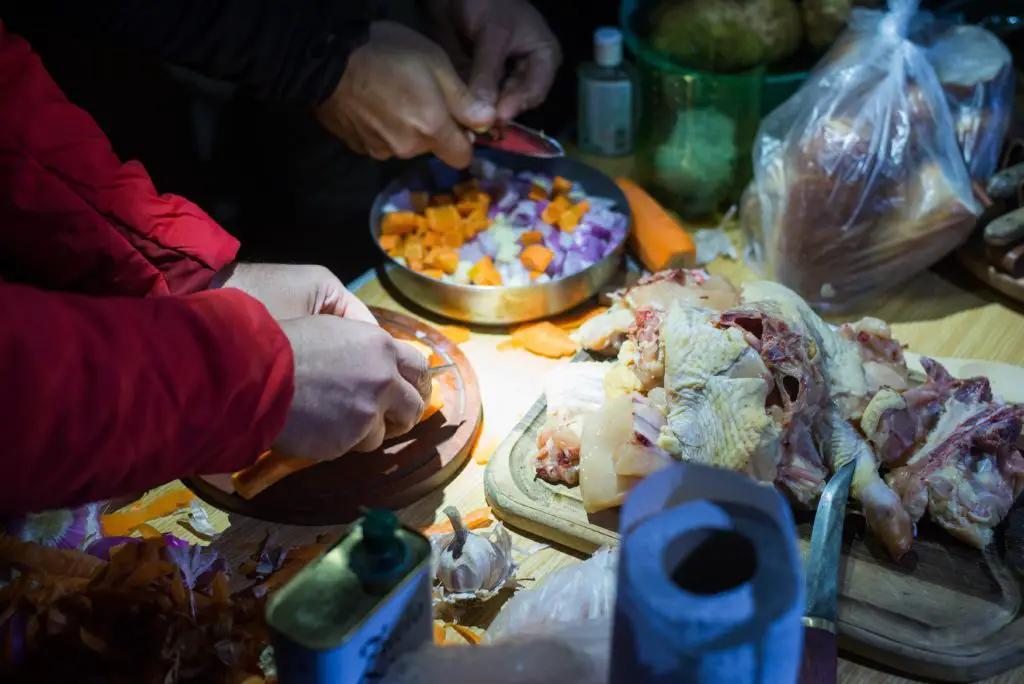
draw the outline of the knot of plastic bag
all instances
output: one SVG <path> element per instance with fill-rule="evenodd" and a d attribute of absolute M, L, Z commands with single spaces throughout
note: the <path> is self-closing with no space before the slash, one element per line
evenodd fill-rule
<path fill-rule="evenodd" d="M 908 35 L 911 22 L 918 11 L 919 4 L 918 0 L 889 0 L 889 11 L 881 21 L 879 25 L 879 34 L 886 39 L 897 40 L 904 40 Z"/>

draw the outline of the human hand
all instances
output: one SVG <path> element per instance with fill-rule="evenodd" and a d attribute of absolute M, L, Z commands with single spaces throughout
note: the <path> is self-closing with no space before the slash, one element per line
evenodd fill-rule
<path fill-rule="evenodd" d="M 509 122 L 523 112 L 541 104 L 549 92 L 562 59 L 560 46 L 543 17 L 528 0 L 428 0 L 428 7 L 440 34 L 442 44 L 457 65 L 468 64 L 469 90 L 478 99 L 496 106 L 498 119 Z M 464 41 L 472 47 L 472 57 L 463 54 L 461 45 Z M 512 67 L 506 79 L 505 69 L 510 62 Z M 449 27 L 454 29 L 454 35 L 449 34 Z"/>
<path fill-rule="evenodd" d="M 345 288 L 338 278 L 328 269 L 321 266 L 260 263 L 237 263 L 221 272 L 214 286 L 240 289 L 261 302 L 276 320 L 287 320 L 305 316 L 325 314 L 339 316 L 376 325 L 376 320 L 366 305 Z"/>
<path fill-rule="evenodd" d="M 426 358 L 409 345 L 401 343 L 379 327 L 362 322 L 331 316 L 310 316 L 281 322 L 281 326 L 292 346 L 294 357 L 295 391 L 286 425 L 272 446 L 289 455 L 327 461 L 350 451 L 372 451 L 380 447 L 385 439 L 406 433 L 414 427 L 423 413 L 431 385 Z"/>
<path fill-rule="evenodd" d="M 461 168 L 468 166 L 473 154 L 469 130 L 485 130 L 493 124 L 495 115 L 493 103 L 479 103 L 470 93 L 440 46 L 412 30 L 392 22 L 382 21 L 371 24 L 369 41 L 351 54 L 345 71 L 334 92 L 316 111 L 318 119 L 332 133 L 355 151 L 382 160 L 392 157 L 409 158 L 430 152 L 452 167 Z"/>

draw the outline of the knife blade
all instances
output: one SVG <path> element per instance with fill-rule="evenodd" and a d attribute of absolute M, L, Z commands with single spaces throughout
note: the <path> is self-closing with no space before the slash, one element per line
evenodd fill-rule
<path fill-rule="evenodd" d="M 564 147 L 556 140 L 540 131 L 527 127 L 515 122 L 508 122 L 496 126 L 485 132 L 472 134 L 474 145 L 532 157 L 545 158 L 564 157 L 565 153 Z"/>
<path fill-rule="evenodd" d="M 807 605 L 803 619 L 804 631 L 804 647 L 798 684 L 834 684 L 837 680 L 838 655 L 837 642 L 837 587 L 843 528 L 849 494 L 859 455 L 870 447 L 845 419 L 838 418 L 835 424 L 831 448 L 834 463 L 841 454 L 844 462 L 834 473 L 825 487 L 817 506 L 806 564 Z"/>
<path fill-rule="evenodd" d="M 456 364 L 452 363 L 429 367 L 428 370 L 428 374 L 432 377 L 438 374 L 457 369 L 456 368 Z"/>

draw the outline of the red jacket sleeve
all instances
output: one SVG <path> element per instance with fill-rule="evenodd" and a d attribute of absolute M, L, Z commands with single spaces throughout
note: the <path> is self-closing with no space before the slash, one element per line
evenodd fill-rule
<path fill-rule="evenodd" d="M 135 162 L 122 164 L 91 117 L 68 101 L 46 72 L 37 55 L 23 39 L 5 32 L 0 22 L 0 270 L 9 278 L 51 289 L 136 296 L 193 292 L 205 288 L 217 270 L 234 260 L 239 244 L 198 207 L 178 196 L 158 195 L 143 167 Z"/>
<path fill-rule="evenodd" d="M 293 394 L 293 357 L 287 337 L 259 302 L 232 288 L 191 295 L 150 298 L 100 298 L 39 291 L 29 287 L 0 283 L 0 398 L 0 515 L 68 506 L 142 491 L 183 476 L 229 472 L 249 466 L 282 429 Z"/>

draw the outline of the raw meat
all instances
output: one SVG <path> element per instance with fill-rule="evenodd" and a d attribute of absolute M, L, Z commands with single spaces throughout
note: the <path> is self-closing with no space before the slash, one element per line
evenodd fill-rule
<path fill-rule="evenodd" d="M 671 269 L 642 277 L 637 283 L 612 294 L 612 305 L 607 312 L 586 322 L 574 335 L 583 348 L 596 353 L 610 355 L 617 353 L 637 319 L 637 313 L 641 308 L 663 313 L 675 302 L 687 302 L 694 306 L 699 306 L 720 310 L 739 303 L 738 293 L 724 278 L 710 276 L 702 270 Z"/>
<path fill-rule="evenodd" d="M 538 437 L 538 447 L 536 468 L 538 477 L 552 483 L 561 483 L 571 486 L 579 484 L 579 460 L 580 440 L 584 416 L 600 409 L 605 402 L 604 380 L 611 367 L 605 363 L 592 362 L 560 365 L 547 376 L 545 393 L 547 408 L 547 420 Z"/>
<path fill-rule="evenodd" d="M 925 384 L 911 387 L 903 349 L 884 322 L 872 317 L 834 327 L 823 321 L 798 294 L 773 282 L 747 282 L 738 295 L 689 272 L 669 271 L 649 276 L 620 294 L 609 311 L 588 322 L 594 327 L 580 338 L 601 353 L 617 352 L 617 359 L 602 377 L 604 398 L 591 386 L 584 419 L 576 412 L 570 438 L 560 440 L 576 449 L 557 453 L 577 467 L 585 507 L 589 513 L 618 505 L 638 479 L 658 470 L 674 458 L 732 469 L 784 491 L 799 507 L 814 507 L 831 472 L 852 459 L 856 464 L 850 493 L 861 505 L 869 526 L 890 555 L 898 559 L 912 547 L 917 521 L 926 515 L 959 538 L 981 548 L 1024 487 L 1024 460 L 1018 447 L 1024 409 L 995 401 L 986 378 L 954 379 L 935 361 L 922 359 L 928 376 Z M 559 417 L 544 444 L 561 443 L 553 437 L 567 423 Z"/>

